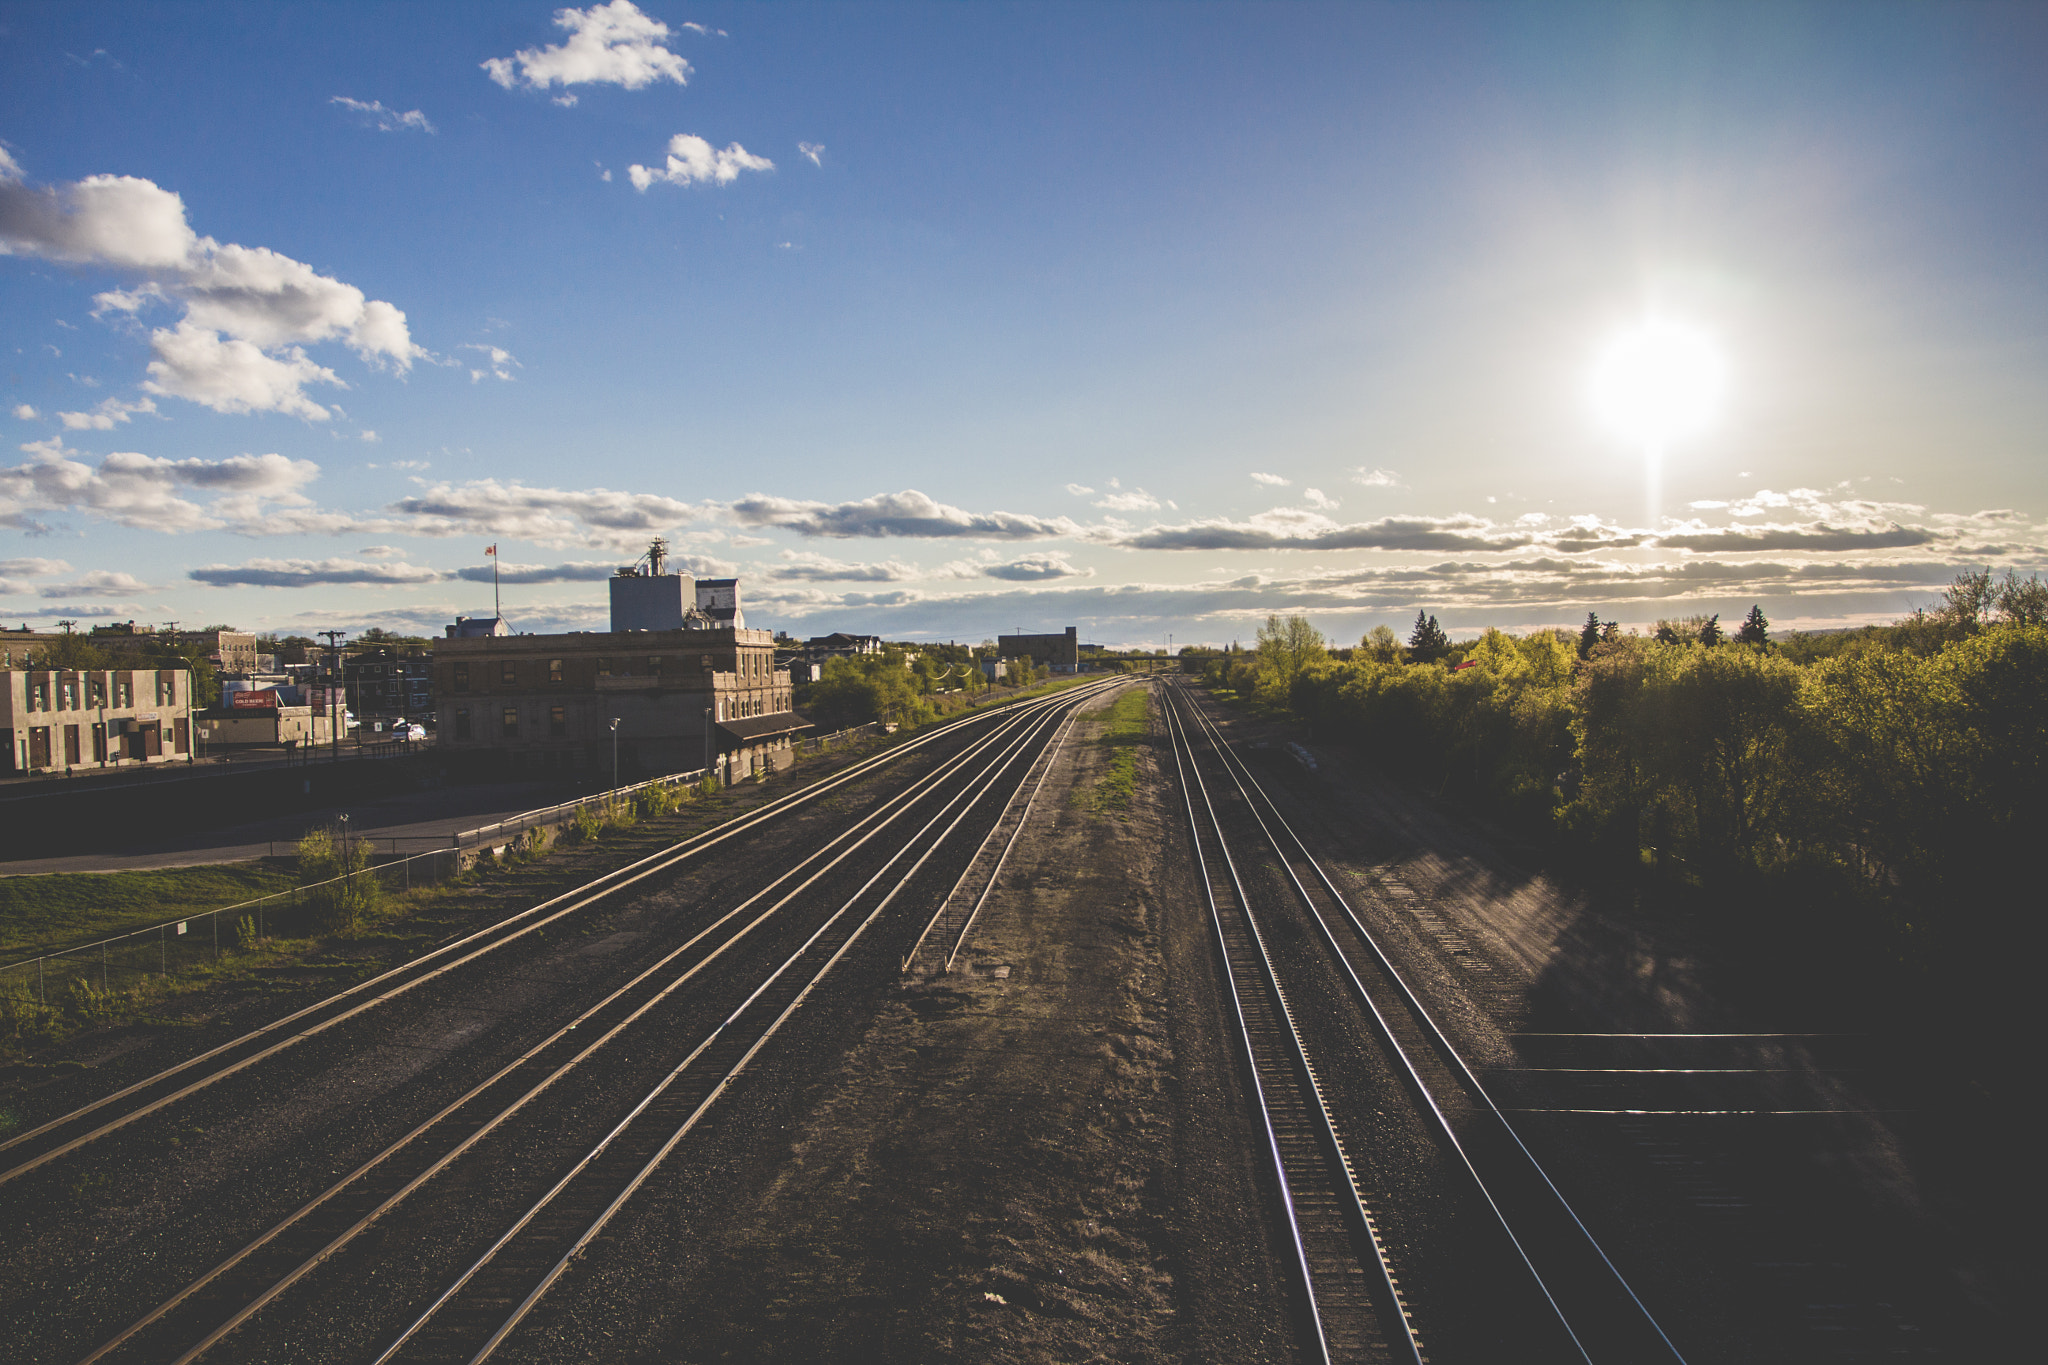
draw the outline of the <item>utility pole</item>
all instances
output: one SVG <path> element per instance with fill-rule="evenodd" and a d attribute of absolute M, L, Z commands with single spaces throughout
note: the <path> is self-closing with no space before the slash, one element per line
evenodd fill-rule
<path fill-rule="evenodd" d="M 336 688 L 331 684 L 341 677 L 342 663 L 340 642 L 348 632 L 337 630 L 316 632 L 327 639 L 333 660 L 333 671 L 330 678 L 330 684 L 326 689 L 326 703 L 330 721 L 331 749 L 333 761 L 339 763 L 339 734 L 345 708 L 338 708 L 335 703 Z"/>

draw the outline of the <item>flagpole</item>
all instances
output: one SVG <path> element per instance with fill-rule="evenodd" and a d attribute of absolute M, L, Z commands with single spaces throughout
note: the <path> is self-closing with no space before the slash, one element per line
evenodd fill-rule
<path fill-rule="evenodd" d="M 502 610 L 500 597 L 498 557 L 495 552 L 495 545 L 492 554 L 493 564 L 494 586 L 494 616 L 502 622 Z"/>

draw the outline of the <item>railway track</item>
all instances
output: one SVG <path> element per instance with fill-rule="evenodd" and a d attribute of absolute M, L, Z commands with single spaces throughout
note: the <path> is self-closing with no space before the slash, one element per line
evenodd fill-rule
<path fill-rule="evenodd" d="M 80 1107 L 0 1141 L 0 1186 L 302 1043 L 560 921 L 613 898 L 905 756 L 958 733 L 959 729 L 1009 714 L 1012 707 L 1042 705 L 1041 701 L 1019 703 L 935 727 L 904 743 L 628 865 L 431 950 L 410 961 L 340 991 Z"/>
<path fill-rule="evenodd" d="M 1419 1120 L 1457 1173 L 1458 1197 L 1475 1209 L 1466 1226 L 1489 1224 L 1511 1253 L 1496 1256 L 1486 1277 L 1525 1308 L 1519 1358 L 1610 1362 L 1675 1361 L 1680 1354 L 1421 1001 L 1195 699 L 1170 686 L 1167 719 L 1197 858 L 1241 1031 L 1241 1043 L 1265 1124 L 1271 1162 L 1294 1246 L 1305 1336 L 1321 1360 L 1422 1359 L 1422 1338 L 1431 1334 L 1431 1299 L 1404 1286 L 1378 1228 L 1389 1216 L 1384 1197 L 1364 1188 L 1348 1153 L 1363 1151 L 1385 1127 L 1368 1100 L 1322 1082 L 1318 1077 L 1350 1065 L 1362 1041 L 1384 1055 Z M 1454 1314 L 1470 1314 L 1491 1290 L 1467 1286 L 1433 1296 Z M 1297 985 L 1314 1007 L 1295 1008 L 1288 993 Z"/>
<path fill-rule="evenodd" d="M 497 1348 L 744 1072 L 866 932 L 940 854 L 1007 804 L 1069 715 L 1103 687 L 1091 685 L 1011 708 L 916 785 L 882 804 L 720 915 L 649 967 L 101 1343 L 82 1360 L 196 1360 L 326 1267 L 347 1259 L 387 1260 L 399 1248 L 432 1247 L 445 1262 L 449 1196 L 435 1181 L 457 1169 L 560 1173 L 485 1246 L 460 1253 L 466 1264 L 389 1342 L 379 1360 L 483 1360 Z M 597 1087 L 572 1077 L 596 1061 L 617 1073 L 627 1066 L 618 1055 L 636 1049 L 659 1056 L 652 1075 L 639 1059 L 639 1093 L 580 1155 L 561 1146 L 578 1127 L 562 1118 Z M 700 849 L 711 836 L 730 838 L 766 812 L 757 812 L 636 865 L 638 882 Z M 556 901 L 547 921 L 584 895 L 609 896 L 635 882 L 600 881 Z M 859 773 L 851 772 L 791 795 L 812 798 Z M 677 1039 L 699 1039 L 675 1061 Z M 452 954 L 444 970 L 474 954 Z"/>

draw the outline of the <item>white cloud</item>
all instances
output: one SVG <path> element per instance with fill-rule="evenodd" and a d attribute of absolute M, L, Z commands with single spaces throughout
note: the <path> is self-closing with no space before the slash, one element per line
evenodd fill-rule
<path fill-rule="evenodd" d="M 1309 487 L 1304 490 L 1303 499 L 1306 504 L 1313 508 L 1326 511 L 1335 509 L 1340 505 L 1338 501 L 1327 496 L 1319 489 Z"/>
<path fill-rule="evenodd" d="M 532 89 L 593 83 L 616 84 L 633 91 L 665 79 L 684 85 L 692 71 L 687 62 L 664 45 L 671 32 L 665 24 L 643 13 L 629 0 L 616 0 L 581 11 L 567 8 L 555 12 L 554 23 L 571 34 L 563 44 L 517 51 L 512 58 L 491 58 L 480 64 L 494 82 L 509 90 L 520 84 Z"/>
<path fill-rule="evenodd" d="M 486 357 L 485 368 L 481 369 L 472 368 L 469 373 L 473 383 L 478 382 L 486 377 L 494 377 L 502 381 L 509 382 L 513 381 L 512 368 L 523 368 L 509 352 L 497 346 L 485 344 L 465 344 L 462 348 L 484 353 Z"/>
<path fill-rule="evenodd" d="M 1097 507 L 1113 511 L 1140 511 L 1157 509 L 1161 505 L 1158 499 L 1141 489 L 1135 489 L 1111 493 L 1093 503 Z M 1112 480 L 1112 487 L 1119 486 Z"/>
<path fill-rule="evenodd" d="M 1041 582 L 1073 577 L 1093 576 L 1094 569 L 1079 569 L 1070 564 L 1062 555 L 1041 553 L 1027 556 L 1008 563 L 985 566 L 982 571 L 985 576 L 1000 580 L 1018 582 Z"/>
<path fill-rule="evenodd" d="M 14 417 L 20 420 L 36 420 L 39 416 L 38 411 L 31 405 L 24 403 L 15 405 L 13 411 Z"/>
<path fill-rule="evenodd" d="M 451 576 L 442 571 L 404 563 L 373 563 L 337 558 L 319 560 L 255 558 L 240 565 L 214 564 L 201 566 L 188 571 L 188 579 L 213 586 L 301 587 L 330 585 L 407 586 L 445 581 Z"/>
<path fill-rule="evenodd" d="M 319 476 L 317 464 L 276 454 L 242 455 L 214 462 L 201 459 L 169 460 L 132 452 L 112 452 L 96 467 L 77 459 L 78 454 L 53 438 L 21 447 L 33 457 L 25 464 L 0 468 L 0 524 L 28 530 L 44 529 L 31 513 L 79 511 L 136 528 L 169 532 L 229 528 L 246 531 L 264 530 L 272 508 L 309 506 L 301 488 Z M 204 507 L 186 495 L 196 493 L 213 493 L 213 501 Z"/>
<path fill-rule="evenodd" d="M 956 538 L 1001 540 L 1043 539 L 1077 533 L 1081 528 L 1066 518 L 1048 519 L 1006 512 L 972 513 L 936 501 L 915 489 L 837 504 L 754 495 L 732 503 L 728 511 L 741 525 L 782 527 L 813 538 Z"/>
<path fill-rule="evenodd" d="M 102 401 L 92 412 L 77 412 L 65 411 L 55 414 L 67 430 L 111 430 L 115 425 L 128 423 L 135 412 L 153 414 L 158 411 L 152 399 L 143 398 L 130 403 L 111 397 Z"/>
<path fill-rule="evenodd" d="M 646 539 L 703 516 L 702 508 L 670 498 L 601 489 L 567 490 L 483 480 L 460 484 L 436 483 L 386 509 L 398 519 L 393 526 L 405 533 L 437 537 L 480 534 L 514 537 L 546 545 L 586 544 L 596 547 L 643 548 Z"/>
<path fill-rule="evenodd" d="M 1361 465 L 1354 470 L 1352 482 L 1369 487 L 1403 487 L 1400 475 L 1394 471 L 1378 468 L 1368 469 Z"/>
<path fill-rule="evenodd" d="M 377 443 L 382 439 L 374 429 L 363 429 L 359 434 L 359 440 L 366 443 Z"/>
<path fill-rule="evenodd" d="M 736 141 L 723 150 L 715 150 L 706 139 L 689 134 L 678 134 L 670 139 L 665 165 L 658 169 L 635 164 L 628 167 L 628 178 L 637 190 L 644 192 L 657 181 L 682 185 L 698 183 L 728 184 L 737 179 L 742 170 L 768 171 L 774 168 L 770 160 L 749 153 Z"/>
<path fill-rule="evenodd" d="M 823 144 L 800 142 L 798 147 L 800 154 L 809 160 L 816 166 L 822 166 L 822 155 L 826 149 Z"/>
<path fill-rule="evenodd" d="M 590 582 L 603 581 L 613 576 L 620 566 L 616 561 L 576 561 L 553 566 L 504 563 L 496 567 L 496 581 L 516 585 L 534 585 L 564 582 Z M 494 581 L 494 569 L 489 566 L 477 565 L 457 570 L 453 577 L 466 581 L 482 583 Z"/>
<path fill-rule="evenodd" d="M 337 95 L 330 98 L 330 103 L 339 105 L 363 117 L 367 125 L 383 132 L 411 130 L 433 134 L 437 131 L 421 110 L 401 112 L 383 106 L 380 101 L 363 102 L 346 96 Z"/>
<path fill-rule="evenodd" d="M 159 329 L 151 335 L 155 357 L 147 367 L 150 377 L 143 385 L 149 392 L 196 402 L 222 413 L 277 411 L 311 420 L 327 420 L 329 411 L 303 394 L 304 385 L 317 383 L 348 387 L 333 371 L 308 359 L 300 347 L 288 347 L 276 358 L 245 339 L 229 338 L 186 322 L 173 330 Z"/>
<path fill-rule="evenodd" d="M 39 595 L 46 600 L 54 600 L 86 594 L 99 594 L 109 596 L 136 596 L 156 591 L 157 587 L 137 579 L 127 572 L 97 570 L 84 573 L 73 581 L 46 585 L 40 588 Z"/>
<path fill-rule="evenodd" d="M 4 145 L 0 145 L 0 181 L 20 180 L 24 174 L 18 163 Z"/>
<path fill-rule="evenodd" d="M 404 553 L 395 547 L 383 545 L 360 548 L 357 553 L 371 559 L 386 559 L 395 558 Z"/>
<path fill-rule="evenodd" d="M 136 286 L 95 295 L 95 312 L 135 315 L 156 302 L 181 304 L 186 311 L 174 327 L 152 331 L 149 392 L 192 400 L 225 412 L 280 411 L 319 421 L 329 413 L 302 392 L 306 384 L 342 384 L 334 372 L 307 359 L 299 347 L 339 337 L 370 365 L 404 371 L 427 353 L 412 342 L 403 311 L 280 253 L 199 237 L 188 224 L 182 198 L 145 179 L 97 174 L 67 185 L 32 188 L 13 179 L 0 179 L 0 254 L 28 255 L 71 264 L 100 266 L 143 276 Z"/>
<path fill-rule="evenodd" d="M 1251 472 L 1249 477 L 1256 482 L 1270 486 L 1289 486 L 1292 481 L 1284 477 L 1264 472 Z"/>
<path fill-rule="evenodd" d="M 696 22 L 686 21 L 680 25 L 681 28 L 692 31 L 703 36 L 711 36 L 724 37 L 729 36 L 725 30 L 712 28 Z"/>
<path fill-rule="evenodd" d="M 896 582 L 915 578 L 920 575 L 914 566 L 893 560 L 874 563 L 851 563 L 836 561 L 819 555 L 785 550 L 782 554 L 783 563 L 774 567 L 773 574 L 776 579 L 786 581 L 835 581 Z"/>
<path fill-rule="evenodd" d="M 1069 482 L 1065 487 L 1068 493 L 1075 496 L 1092 496 L 1096 490 L 1091 487 Z"/>

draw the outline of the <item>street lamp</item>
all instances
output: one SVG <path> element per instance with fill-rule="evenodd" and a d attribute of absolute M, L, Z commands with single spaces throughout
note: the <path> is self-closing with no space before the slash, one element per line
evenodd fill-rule
<path fill-rule="evenodd" d="M 713 720 L 714 708 L 707 706 L 704 711 L 705 721 L 704 725 L 705 747 L 705 771 L 708 777 L 714 768 L 713 746 Z"/>
<path fill-rule="evenodd" d="M 619 787 L 618 734 L 620 719 L 615 717 L 609 719 L 609 726 L 612 736 L 613 766 L 613 790 L 615 794 Z"/>

